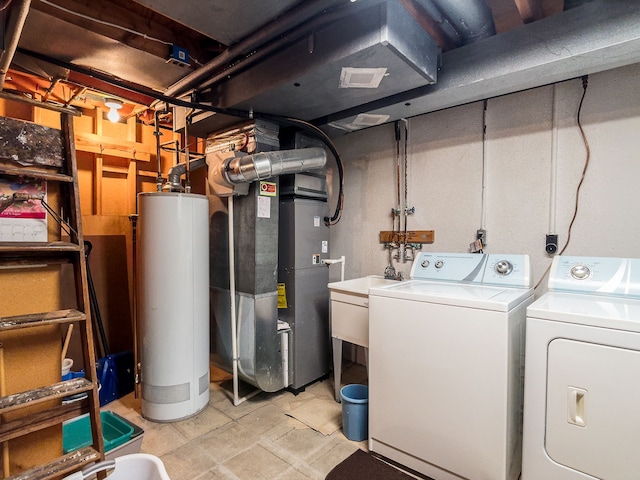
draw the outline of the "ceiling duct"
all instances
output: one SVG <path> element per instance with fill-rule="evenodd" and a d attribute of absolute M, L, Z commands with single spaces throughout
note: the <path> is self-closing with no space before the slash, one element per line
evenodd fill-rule
<path fill-rule="evenodd" d="M 551 16 L 511 31 L 443 53 L 437 84 L 421 87 L 342 111 L 314 121 L 327 133 L 333 136 L 365 128 L 361 119 L 385 117 L 390 122 L 468 103 L 554 83 L 602 71 L 640 62 L 640 3 L 635 0 L 592 0 L 558 15 Z"/>
<path fill-rule="evenodd" d="M 492 12 L 484 0 L 478 0 L 471 2 L 467 0 L 417 0 L 421 4 L 427 4 L 431 1 L 435 4 L 454 27 L 459 34 L 463 45 L 478 41 L 496 34 L 495 26 Z"/>
<path fill-rule="evenodd" d="M 230 108 L 288 116 L 309 120 L 432 83 L 436 81 L 439 50 L 437 44 L 409 13 L 395 0 L 389 0 L 346 16 L 312 32 L 245 71 L 214 86 L 202 99 L 220 108 Z M 194 117 L 189 133 L 200 135 L 222 130 L 238 120 L 220 115 L 207 114 Z"/>

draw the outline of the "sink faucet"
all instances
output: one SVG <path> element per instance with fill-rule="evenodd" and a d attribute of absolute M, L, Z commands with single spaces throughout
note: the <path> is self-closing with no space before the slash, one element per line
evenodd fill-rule
<path fill-rule="evenodd" d="M 397 275 L 395 269 L 392 265 L 388 265 L 385 269 L 384 273 L 384 277 L 385 279 L 396 280 L 403 280 L 403 276 L 402 272 L 398 272 Z"/>

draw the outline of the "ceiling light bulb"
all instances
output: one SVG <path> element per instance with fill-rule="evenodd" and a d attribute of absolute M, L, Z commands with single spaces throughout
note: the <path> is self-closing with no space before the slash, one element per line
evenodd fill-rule
<path fill-rule="evenodd" d="M 122 107 L 122 103 L 118 100 L 114 99 L 107 99 L 104 103 L 107 108 L 108 106 L 109 110 L 107 117 L 111 122 L 118 122 L 120 118 L 118 111 Z"/>

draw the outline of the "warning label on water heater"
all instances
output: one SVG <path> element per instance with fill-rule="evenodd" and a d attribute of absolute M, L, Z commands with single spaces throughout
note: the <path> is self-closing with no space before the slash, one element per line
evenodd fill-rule
<path fill-rule="evenodd" d="M 263 196 L 276 196 L 277 192 L 276 183 L 271 182 L 261 181 L 260 184 L 260 195 Z"/>

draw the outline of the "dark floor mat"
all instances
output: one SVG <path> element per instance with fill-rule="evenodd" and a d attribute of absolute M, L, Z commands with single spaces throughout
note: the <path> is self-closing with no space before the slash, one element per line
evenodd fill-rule
<path fill-rule="evenodd" d="M 381 460 L 371 454 L 360 450 L 358 450 L 331 470 L 324 480 L 415 480 L 415 478 L 406 474 Z"/>

